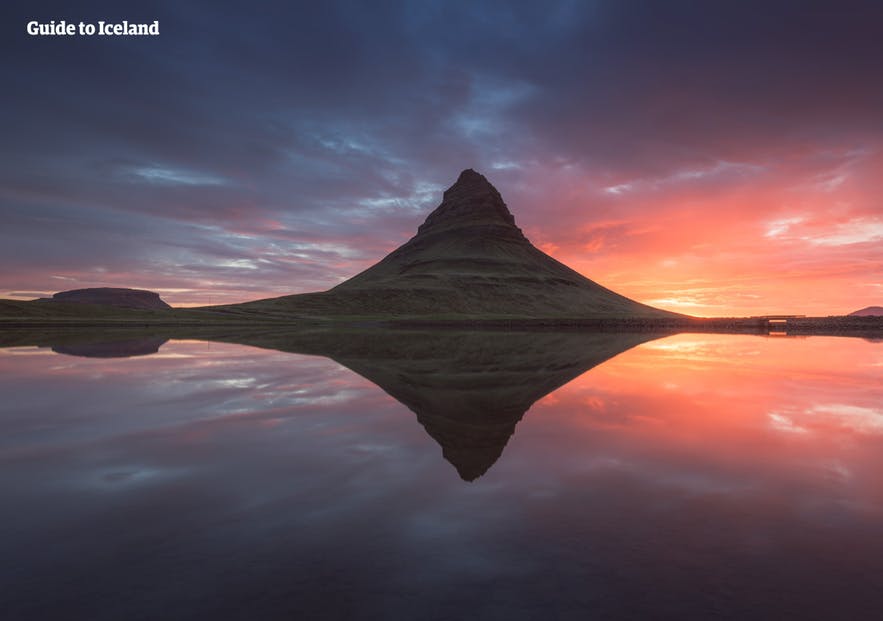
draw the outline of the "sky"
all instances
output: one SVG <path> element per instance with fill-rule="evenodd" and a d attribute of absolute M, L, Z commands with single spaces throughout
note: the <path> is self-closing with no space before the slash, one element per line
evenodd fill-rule
<path fill-rule="evenodd" d="M 650 305 L 700 316 L 788 313 L 815 315 L 842 314 L 883 302 L 883 7 L 874 2 L 633 1 L 473 2 L 404 0 L 361 2 L 18 2 L 0 7 L 0 218 L 0 297 L 30 299 L 69 289 L 103 286 L 148 288 L 178 306 L 229 303 L 327 289 L 369 266 L 410 238 L 463 168 L 475 168 L 496 186 L 528 238 L 543 250 L 606 287 Z M 26 23 L 51 21 L 160 23 L 159 37 L 29 36 Z"/>

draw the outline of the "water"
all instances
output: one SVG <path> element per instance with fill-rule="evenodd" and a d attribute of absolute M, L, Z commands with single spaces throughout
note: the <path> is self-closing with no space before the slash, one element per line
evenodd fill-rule
<path fill-rule="evenodd" d="M 883 344 L 861 339 L 824 337 L 782 338 L 730 335 L 509 335 L 505 334 L 317 335 L 254 334 L 222 337 L 240 343 L 115 336 L 112 345 L 85 344 L 72 337 L 23 338 L 0 352 L 0 559 L 0 611 L 8 619 L 877 619 L 883 605 Z"/>

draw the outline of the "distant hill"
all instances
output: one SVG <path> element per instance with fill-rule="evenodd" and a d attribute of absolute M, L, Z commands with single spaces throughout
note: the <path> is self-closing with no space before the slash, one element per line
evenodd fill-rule
<path fill-rule="evenodd" d="M 424 319 L 433 317 L 458 319 L 479 317 L 582 318 L 609 317 L 674 318 L 678 315 L 642 304 L 614 292 L 592 281 L 539 250 L 524 236 L 497 190 L 479 173 L 469 169 L 462 172 L 454 185 L 445 191 L 442 202 L 426 219 L 414 237 L 370 268 L 326 292 L 295 295 L 217 308 L 230 313 L 317 316 L 412 317 Z"/>
<path fill-rule="evenodd" d="M 883 316 L 883 307 L 879 306 L 870 306 L 865 308 L 858 310 L 849 314 L 849 316 Z"/>
<path fill-rule="evenodd" d="M 90 304 L 135 309 L 151 310 L 170 309 L 171 307 L 160 298 L 159 294 L 150 291 L 124 288 L 85 288 L 55 293 L 50 300 L 56 302 Z"/>

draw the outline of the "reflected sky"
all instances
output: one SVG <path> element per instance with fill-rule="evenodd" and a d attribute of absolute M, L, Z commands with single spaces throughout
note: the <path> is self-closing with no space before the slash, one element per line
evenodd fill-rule
<path fill-rule="evenodd" d="M 0 350 L 0 483 L 1 581 L 0 603 L 15 619 L 260 618 L 576 618 L 871 618 L 883 603 L 883 385 L 883 345 L 864 340 L 828 337 L 787 338 L 723 335 L 680 335 L 639 343 L 539 399 L 524 415 L 497 462 L 473 482 L 464 482 L 411 411 L 378 386 L 330 359 L 221 343 L 171 340 L 152 355 L 107 359 L 59 355 L 48 348 L 20 347 Z M 457 381 L 473 381 L 492 360 L 485 360 Z"/>

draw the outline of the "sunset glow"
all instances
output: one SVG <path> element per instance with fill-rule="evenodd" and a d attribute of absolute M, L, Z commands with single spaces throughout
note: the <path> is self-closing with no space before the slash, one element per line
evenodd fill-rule
<path fill-rule="evenodd" d="M 150 289 L 176 307 L 226 303 L 327 289 L 367 267 L 410 238 L 463 168 L 476 168 L 498 188 L 521 228 L 535 245 L 602 285 L 653 306 L 694 315 L 843 314 L 883 302 L 883 97 L 879 76 L 881 8 L 807 3 L 577 3 L 555 5 L 464 3 L 286 7 L 258 23 L 248 7 L 93 8 L 105 21 L 160 22 L 161 37 L 61 38 L 28 36 L 27 20 L 90 19 L 85 5 L 76 16 L 35 9 L 6 19 L 11 62 L 3 64 L 4 102 L 0 206 L 2 211 L 0 297 L 28 300 L 68 289 L 105 286 Z"/>
<path fill-rule="evenodd" d="M 830 337 L 787 338 L 729 335 L 680 335 L 643 343 L 586 373 L 537 403 L 519 427 L 519 433 L 552 435 L 562 452 L 580 452 L 602 462 L 607 454 L 617 455 L 618 462 L 606 464 L 608 468 L 643 472 L 644 476 L 666 479 L 668 484 L 707 493 L 724 492 L 773 502 L 773 495 L 820 484 L 862 507 L 878 506 L 883 500 L 883 487 L 875 474 L 882 462 L 878 451 L 883 435 L 883 393 L 878 380 L 883 360 L 879 346 L 872 342 Z"/>

